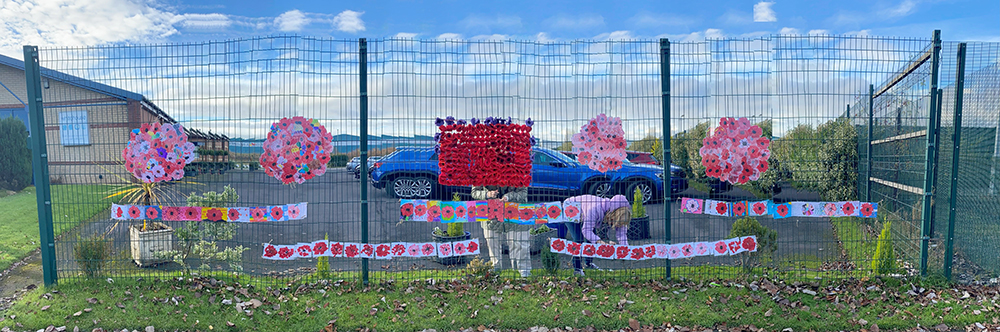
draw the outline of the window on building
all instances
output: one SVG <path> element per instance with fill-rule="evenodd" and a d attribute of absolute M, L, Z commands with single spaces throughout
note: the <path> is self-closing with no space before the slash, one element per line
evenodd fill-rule
<path fill-rule="evenodd" d="M 81 146 L 90 145 L 88 116 L 86 110 L 73 111 L 59 112 L 60 143 L 64 146 Z"/>

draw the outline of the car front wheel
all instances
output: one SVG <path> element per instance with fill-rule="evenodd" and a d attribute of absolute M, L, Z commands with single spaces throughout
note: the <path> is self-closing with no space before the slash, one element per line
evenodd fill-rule
<path fill-rule="evenodd" d="M 593 184 L 589 187 L 588 194 L 604 198 L 610 198 L 614 196 L 610 182 L 603 181 L 599 182 Z"/>
<path fill-rule="evenodd" d="M 649 203 L 654 197 L 654 188 L 647 182 L 643 181 L 639 181 L 629 185 L 625 195 L 630 201 L 634 200 L 634 194 L 637 189 L 641 192 L 642 196 L 642 203 L 645 204 Z"/>

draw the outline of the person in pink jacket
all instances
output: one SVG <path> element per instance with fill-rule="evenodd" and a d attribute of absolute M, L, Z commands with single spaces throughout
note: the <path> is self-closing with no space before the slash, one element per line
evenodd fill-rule
<path fill-rule="evenodd" d="M 591 195 L 582 195 L 568 198 L 565 202 L 579 202 L 581 211 L 579 222 L 567 224 L 567 229 L 572 241 L 583 243 L 616 244 L 614 241 L 603 241 L 594 231 L 602 221 L 607 223 L 615 229 L 617 244 L 628 245 L 627 235 L 628 225 L 631 220 L 631 207 L 624 195 L 617 195 L 609 199 Z M 580 257 L 573 257 L 574 274 L 583 276 L 583 262 Z M 592 261 L 592 258 L 588 257 L 585 263 L 588 268 L 599 269 Z"/>

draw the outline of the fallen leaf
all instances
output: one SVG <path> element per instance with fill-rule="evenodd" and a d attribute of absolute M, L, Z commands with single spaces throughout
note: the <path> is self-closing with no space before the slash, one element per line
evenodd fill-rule
<path fill-rule="evenodd" d="M 764 314 L 765 317 L 769 317 L 773 315 L 773 313 L 772 309 L 768 309 Z"/>
<path fill-rule="evenodd" d="M 44 306 L 39 310 L 44 311 L 45 311 L 50 308 L 50 305 L 45 305 L 47 306 Z"/>
<path fill-rule="evenodd" d="M 630 318 L 629 321 L 629 327 L 634 330 L 638 330 L 640 327 L 640 325 L 638 321 L 634 319 Z"/>
<path fill-rule="evenodd" d="M 591 317 L 592 315 L 592 313 L 590 311 L 586 310 L 582 310 L 582 314 L 588 317 Z"/>
<path fill-rule="evenodd" d="M 82 315 L 83 312 L 81 311 L 77 311 L 79 312 L 75 312 L 72 316 L 77 317 L 81 315 Z"/>

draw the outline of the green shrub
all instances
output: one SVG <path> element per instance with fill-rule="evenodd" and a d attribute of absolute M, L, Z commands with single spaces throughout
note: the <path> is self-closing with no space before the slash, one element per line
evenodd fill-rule
<path fill-rule="evenodd" d="M 320 279 L 330 279 L 330 270 L 329 257 L 325 256 L 321 256 L 317 258 L 317 262 L 316 269 L 317 269 L 316 274 Z M 325 240 L 329 241 L 329 237 L 327 233 L 324 238 Z"/>
<path fill-rule="evenodd" d="M 456 237 L 465 235 L 464 227 L 464 223 L 456 222 L 448 224 L 447 233 L 448 237 Z M 461 201 L 461 196 L 457 193 L 453 193 L 453 201 Z"/>
<path fill-rule="evenodd" d="M 552 252 L 546 248 L 540 251 L 540 258 L 544 269 L 548 274 L 552 275 L 556 274 L 559 268 L 560 264 L 560 255 Z"/>
<path fill-rule="evenodd" d="M 893 248 L 891 228 L 891 221 L 884 221 L 882 230 L 877 242 L 875 253 L 872 262 L 872 269 L 874 274 L 888 274 L 895 270 L 896 257 Z"/>
<path fill-rule="evenodd" d="M 347 154 L 331 154 L 330 160 L 328 163 L 328 167 L 345 167 L 350 159 Z"/>
<path fill-rule="evenodd" d="M 753 217 L 745 217 L 739 219 L 734 222 L 729 236 L 731 238 L 750 236 L 756 236 L 757 244 L 757 251 L 755 252 L 738 255 L 745 273 L 750 273 L 754 267 L 763 264 L 773 262 L 773 254 L 777 249 L 777 231 L 762 225 Z"/>
<path fill-rule="evenodd" d="M 637 187 L 634 192 L 633 196 L 632 211 L 632 219 L 647 217 L 646 212 L 643 202 L 643 195 L 640 189 Z"/>
<path fill-rule="evenodd" d="M 104 266 L 111 258 L 111 242 L 103 236 L 92 236 L 85 239 L 78 239 L 74 246 L 74 257 L 79 267 L 89 279 L 99 276 Z"/>
<path fill-rule="evenodd" d="M 242 253 L 249 249 L 242 246 L 219 248 L 218 242 L 232 240 L 239 226 L 237 223 L 188 221 L 185 225 L 176 229 L 174 234 L 179 240 L 178 250 L 164 252 L 159 254 L 171 259 L 182 266 L 186 272 L 190 272 L 191 268 L 188 264 L 188 258 L 198 258 L 202 264 L 197 268 L 204 270 L 210 269 L 209 263 L 214 261 L 228 264 L 231 269 L 237 272 L 242 272 Z M 234 204 L 239 200 L 239 196 L 232 187 L 226 185 L 222 194 L 212 191 L 206 192 L 202 195 L 192 194 L 187 199 L 189 206 L 213 207 L 225 207 Z"/>
<path fill-rule="evenodd" d="M 489 260 L 485 260 L 480 257 L 476 257 L 466 264 L 465 272 L 466 276 L 472 278 L 483 278 L 488 276 L 493 270 L 493 264 Z"/>
<path fill-rule="evenodd" d="M 15 117 L 8 117 L 0 121 L 0 156 L 4 156 L 0 159 L 0 188 L 13 191 L 20 191 L 31 184 L 32 170 L 32 163 L 30 151 L 28 147 L 28 132 L 23 122 L 19 119 Z"/>

